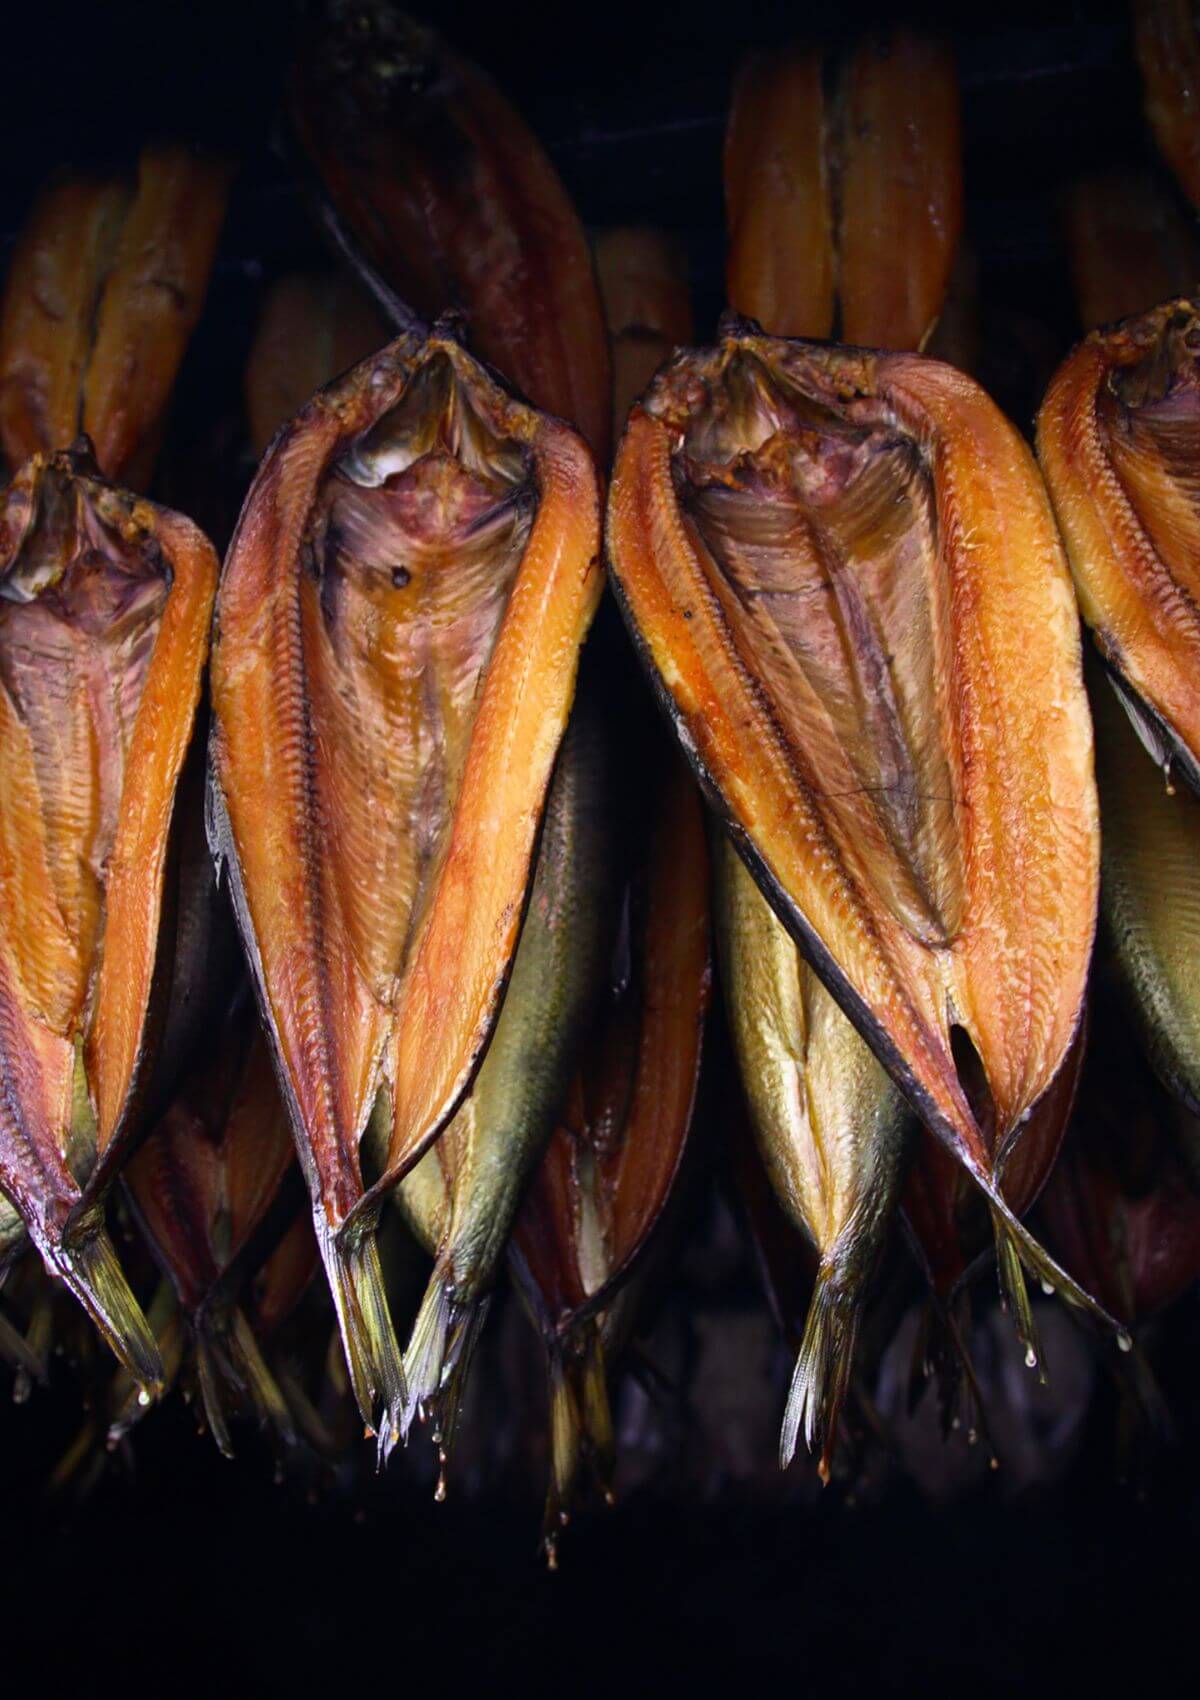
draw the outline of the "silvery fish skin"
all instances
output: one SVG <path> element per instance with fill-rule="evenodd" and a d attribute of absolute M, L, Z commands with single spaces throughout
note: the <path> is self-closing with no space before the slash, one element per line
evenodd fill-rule
<path fill-rule="evenodd" d="M 790 1463 L 801 1430 L 808 1447 L 821 1446 L 820 1473 L 827 1481 L 839 1410 L 847 1385 L 864 1294 L 896 1203 L 909 1110 L 888 1075 L 804 959 L 729 842 L 723 837 L 715 850 L 717 939 L 728 1016 L 755 1136 L 772 1185 L 788 1217 L 812 1244 L 820 1263 L 789 1396 L 781 1441 L 781 1464 Z"/>
<path fill-rule="evenodd" d="M 437 1260 L 405 1355 L 408 1390 L 406 1425 L 422 1406 L 435 1413 L 442 1446 L 447 1446 L 478 1333 L 529 1176 L 540 1160 L 567 1092 L 582 1032 L 608 962 L 619 881 L 611 752 L 596 702 L 581 698 L 575 709 L 552 782 L 528 910 L 498 1025 L 471 1094 L 438 1142 L 398 1188 L 397 1199 L 411 1226 Z"/>
<path fill-rule="evenodd" d="M 1171 787 L 1145 752 L 1118 701 L 1103 679 L 1094 681 L 1092 697 L 1097 739 L 1097 769 L 1104 829 L 1102 844 L 1102 905 L 1127 995 L 1134 1011 L 1148 1058 L 1170 1094 L 1193 1114 L 1200 1114 L 1200 802 L 1184 787 Z"/>

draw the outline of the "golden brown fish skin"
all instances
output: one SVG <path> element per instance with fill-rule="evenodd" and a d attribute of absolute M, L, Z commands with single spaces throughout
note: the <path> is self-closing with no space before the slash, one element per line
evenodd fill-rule
<path fill-rule="evenodd" d="M 316 396 L 275 439 L 248 498 L 221 582 L 213 665 L 213 839 L 230 867 L 236 904 L 281 1073 L 360 1404 L 369 1423 L 378 1399 L 390 1408 L 385 1445 L 400 1422 L 402 1378 L 373 1248 L 373 1219 L 383 1197 L 443 1129 L 469 1086 L 493 1027 L 519 930 L 540 814 L 573 694 L 579 649 L 601 589 L 597 476 L 585 445 L 569 428 L 512 399 L 451 336 L 403 336 Z M 390 1098 L 388 1152 L 380 1181 L 365 1200 L 357 1147 L 381 1088 Z"/>
<path fill-rule="evenodd" d="M 596 267 L 612 349 L 614 435 L 619 433 L 633 403 L 674 348 L 691 341 L 692 321 L 686 255 L 678 243 L 659 229 L 635 227 L 613 227 L 600 233 L 595 242 Z"/>
<path fill-rule="evenodd" d="M 159 938 L 176 790 L 196 718 L 216 577 L 215 553 L 191 522 L 102 481 L 83 443 L 70 453 L 32 457 L 3 492 L 0 511 L 0 1059 L 6 1081 L 0 1125 L 0 1178 L 44 1258 L 80 1299 L 137 1382 L 152 1389 L 160 1379 L 159 1357 L 102 1227 L 103 1195 L 134 1131 L 136 1098 L 153 1060 L 151 1011 L 164 974 Z"/>
<path fill-rule="evenodd" d="M 839 1411 L 847 1389 L 862 1304 L 897 1198 L 910 1111 L 888 1075 L 801 956 L 730 843 L 722 837 L 715 849 L 716 920 L 722 987 L 752 1127 L 770 1182 L 792 1225 L 809 1241 L 820 1260 L 782 1432 L 781 1465 L 790 1464 L 801 1429 L 809 1450 L 819 1446 L 821 1476 L 828 1481 Z"/>
<path fill-rule="evenodd" d="M 899 31 L 866 38 L 846 65 L 841 84 L 840 215 L 838 228 L 840 337 L 843 342 L 900 350 L 924 348 L 942 310 L 963 228 L 962 149 L 958 83 L 953 54 L 944 44 Z"/>
<path fill-rule="evenodd" d="M 146 147 L 139 160 L 136 192 L 121 230 L 95 311 L 94 337 L 82 399 L 82 428 L 94 444 L 98 463 L 108 476 L 143 487 L 149 480 L 176 375 L 202 310 L 224 219 L 233 168 L 226 161 L 200 155 L 180 145 Z"/>
<path fill-rule="evenodd" d="M 1188 0 L 1136 0 L 1133 7 L 1137 56 L 1143 79 L 1146 115 L 1159 146 L 1189 200 L 1200 208 L 1200 39 L 1195 12 Z"/>
<path fill-rule="evenodd" d="M 82 431 L 91 439 L 98 465 L 106 478 L 140 487 L 148 484 L 176 374 L 202 307 L 222 225 L 231 173 L 228 166 L 175 145 L 146 147 L 138 164 L 137 183 L 65 179 L 42 194 L 18 243 L 0 312 L 0 445 L 11 470 L 34 453 L 65 450 Z"/>
<path fill-rule="evenodd" d="M 1194 298 L 1182 297 L 1113 327 L 1092 332 L 1069 356 L 1052 379 L 1038 416 L 1038 453 L 1074 577 L 1080 608 L 1150 751 L 1165 765 L 1176 764 L 1193 788 L 1200 788 L 1200 507 L 1194 487 L 1194 442 L 1200 442 L 1200 309 Z"/>
<path fill-rule="evenodd" d="M 524 1199 L 512 1246 L 513 1271 L 546 1346 L 551 1398 L 551 1477 L 542 1536 L 553 1566 L 557 1536 L 575 1496 L 579 1466 L 588 1454 L 607 1493 L 614 1446 L 606 1374 L 628 1337 L 637 1310 L 639 1278 L 678 1177 L 695 1105 L 705 1021 L 711 990 L 708 857 L 700 801 L 682 763 L 669 761 L 657 791 L 660 799 L 630 891 L 630 964 L 590 1039 L 546 1153 Z"/>
<path fill-rule="evenodd" d="M 278 280 L 267 294 L 244 376 L 245 401 L 253 451 L 261 458 L 277 430 L 293 417 L 317 390 L 389 342 L 392 336 L 372 299 L 361 285 L 343 271 L 324 274 L 290 274 Z"/>
<path fill-rule="evenodd" d="M 933 360 L 773 340 L 733 325 L 719 348 L 679 355 L 634 410 L 621 447 L 608 506 L 608 552 L 613 581 L 635 640 L 702 782 L 772 904 L 918 1113 L 962 1160 L 1033 1267 L 1062 1288 L 1063 1278 L 1001 1200 L 991 1154 L 963 1090 L 950 1048 L 950 1020 L 965 1027 L 983 1061 L 997 1111 L 1000 1148 L 1056 1075 L 1079 1022 L 1094 929 L 1099 853 L 1090 721 L 1082 685 L 1078 625 L 1065 562 L 1037 470 L 1017 434 L 970 379 Z M 885 637 L 851 670 L 842 630 L 869 635 L 860 608 L 836 601 L 861 582 Z M 927 635 L 922 646 L 885 638 L 904 585 Z M 866 477 L 870 526 L 858 531 L 846 491 Z M 903 537 L 924 565 L 887 566 Z M 753 526 L 745 547 L 733 528 L 736 515 Z M 856 563 L 856 576 L 834 574 L 838 556 Z M 775 537 L 788 545 L 775 561 L 768 552 Z"/>
<path fill-rule="evenodd" d="M 724 171 L 729 245 L 726 292 L 733 308 L 779 336 L 825 338 L 835 333 L 845 342 L 900 350 L 922 348 L 932 332 L 946 295 L 963 226 L 962 151 L 957 77 L 952 54 L 943 44 L 903 31 L 864 38 L 841 68 L 835 96 L 825 94 L 826 70 L 820 54 L 803 48 L 749 58 L 738 75 L 726 134 Z"/>
<path fill-rule="evenodd" d="M 820 54 L 797 47 L 784 53 L 753 55 L 744 62 L 736 81 L 725 138 L 724 179 L 729 246 L 726 271 L 726 294 L 732 307 L 780 336 L 829 337 L 835 322 L 837 258 L 833 215 L 829 126 Z"/>
<path fill-rule="evenodd" d="M 0 311 L 0 449 L 10 474 L 36 452 L 51 453 L 72 443 L 80 429 L 81 399 L 92 347 L 95 307 L 130 200 L 130 190 L 123 182 L 69 177 L 51 184 L 40 195 L 14 248 Z"/>
<path fill-rule="evenodd" d="M 1200 278 L 1200 243 L 1191 222 L 1183 216 L 1175 200 L 1150 172 L 1123 168 L 1082 178 L 1072 184 L 1065 197 L 1064 214 L 1073 283 L 1085 332 L 1152 309 L 1160 303 L 1195 289 Z"/>
<path fill-rule="evenodd" d="M 611 375 L 602 309 L 585 233 L 558 176 L 534 135 L 492 80 L 425 26 L 388 6 L 371 1 L 353 6 L 328 5 L 305 38 L 293 72 L 289 107 L 294 132 L 319 178 L 345 251 L 412 309 L 428 318 L 450 309 L 465 313 L 476 350 L 536 406 L 577 426 L 604 467 L 609 456 Z"/>

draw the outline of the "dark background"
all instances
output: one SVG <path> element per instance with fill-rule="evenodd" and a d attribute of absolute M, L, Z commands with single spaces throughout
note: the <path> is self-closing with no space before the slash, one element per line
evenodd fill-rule
<path fill-rule="evenodd" d="M 730 1480 L 667 1474 L 571 1532 L 558 1576 L 547 1576 L 537 1553 L 537 1499 L 498 1489 L 438 1506 L 399 1475 L 362 1497 L 273 1486 L 270 1463 L 252 1447 L 235 1465 L 222 1462 L 179 1407 L 164 1409 L 139 1437 L 136 1473 L 115 1469 L 84 1502 L 48 1498 L 43 1485 L 75 1422 L 65 1398 L 0 1408 L 0 1616 L 5 1684 L 119 1680 L 138 1692 L 276 1694 L 323 1682 L 438 1695 L 488 1683 L 552 1685 L 564 1695 L 671 1685 L 705 1692 L 764 1679 L 803 1692 L 1076 1692 L 1085 1683 L 1147 1687 L 1188 1654 L 1197 1581 L 1197 1476 L 1192 1449 L 1180 1444 L 1129 1485 L 1113 1449 L 1113 1411 L 1104 1396 L 1069 1470 L 1052 1481 L 990 1482 L 935 1504 L 895 1473 L 869 1504 Z M 212 419 L 236 398 L 261 278 L 314 255 L 314 243 L 282 162 L 270 149 L 291 7 L 279 4 L 172 6 L 37 6 L 6 22 L 0 229 L 6 248 L 40 179 L 57 164 L 121 154 L 149 133 L 192 133 L 245 156 L 208 312 L 181 378 L 178 432 L 207 444 Z M 544 13 L 492 2 L 431 8 L 427 15 L 495 74 L 542 134 L 588 222 L 652 220 L 676 228 L 689 246 L 701 336 L 721 306 L 720 144 L 730 76 L 740 52 L 807 29 L 820 36 L 827 8 L 676 6 L 621 1 Z M 1124 9 L 1102 5 L 906 8 L 954 34 L 963 82 L 970 239 L 979 255 L 990 386 L 1025 428 L 1046 371 L 1076 332 L 1057 220 L 1061 184 L 1082 167 L 1149 156 Z M 1195 1303 L 1186 1300 L 1172 1359 L 1183 1434 L 1194 1433 Z M 743 1266 L 720 1302 L 762 1310 Z M 839 5 L 836 23 L 846 31 L 893 11 Z M 701 1239 L 712 1214 L 697 1207 Z"/>

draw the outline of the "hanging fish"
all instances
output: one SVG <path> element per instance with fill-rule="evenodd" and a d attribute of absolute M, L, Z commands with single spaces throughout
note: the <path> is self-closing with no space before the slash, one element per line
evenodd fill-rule
<path fill-rule="evenodd" d="M 205 1412 L 215 1443 L 227 1457 L 233 1454 L 222 1386 L 252 1406 L 287 1438 L 292 1438 L 288 1413 L 240 1300 L 256 1242 L 271 1231 L 271 1219 L 290 1207 L 283 1188 L 295 1160 L 286 1115 L 273 1074 L 269 1050 L 256 1029 L 252 1012 L 240 1005 L 228 1016 L 214 1053 L 181 1087 L 166 1112 L 126 1166 L 123 1178 L 140 1226 L 162 1270 L 173 1285 L 190 1334 Z"/>
<path fill-rule="evenodd" d="M 628 893 L 612 996 L 596 1024 L 550 1143 L 522 1207 L 513 1246 L 514 1270 L 546 1346 L 551 1408 L 551 1478 L 543 1530 L 547 1554 L 553 1564 L 558 1530 L 568 1517 L 582 1460 L 589 1455 L 607 1489 L 614 1446 L 607 1387 L 608 1372 L 637 1315 L 636 1272 L 673 1193 L 694 1110 L 705 1016 L 710 993 L 708 898 L 709 870 L 700 805 L 686 771 L 672 763 L 661 787 L 644 858 Z"/>
<path fill-rule="evenodd" d="M 371 297 L 354 279 L 339 271 L 325 274 L 290 274 L 276 281 L 266 297 L 244 374 L 245 405 L 255 457 L 264 455 L 276 431 L 292 418 L 318 389 L 383 346 L 392 336 Z"/>
<path fill-rule="evenodd" d="M 801 48 L 751 56 L 739 71 L 725 141 L 724 170 L 729 247 L 726 291 L 732 307 L 778 335 L 827 338 L 899 349 L 923 347 L 934 327 L 950 280 L 963 223 L 959 93 L 953 57 L 942 44 L 902 31 L 866 37 L 831 78 L 820 54 Z"/>
<path fill-rule="evenodd" d="M 680 353 L 634 409 L 619 452 L 608 507 L 608 551 L 614 585 L 638 647 L 708 796 L 776 911 L 920 1116 L 964 1165 L 988 1198 L 1019 1327 L 1033 1329 L 1016 1255 L 1077 1304 L 1091 1304 L 1014 1218 L 997 1184 L 1011 1143 L 1060 1068 L 1080 1020 L 1095 921 L 1100 851 L 1091 739 L 1071 585 L 1035 465 L 1018 436 L 970 379 L 934 360 L 772 339 L 734 321 L 717 348 Z M 989 1149 L 958 1073 L 952 1029 L 969 1039 L 981 1062 L 996 1116 L 996 1147 Z"/>
<path fill-rule="evenodd" d="M 1135 46 L 1144 86 L 1146 114 L 1161 151 L 1192 204 L 1200 208 L 1200 124 L 1196 108 L 1196 91 L 1200 74 L 1200 33 L 1190 0 L 1135 0 L 1133 7 Z"/>
<path fill-rule="evenodd" d="M 816 1250 L 818 1266 L 783 1423 L 779 1461 L 786 1469 L 802 1431 L 808 1450 L 819 1449 L 821 1477 L 828 1481 L 839 1412 L 847 1389 L 865 1292 L 893 1215 L 911 1112 L 882 1066 L 807 965 L 732 846 L 722 838 L 715 851 L 716 912 L 722 986 L 755 1137 L 774 1190 L 790 1220 Z"/>
<path fill-rule="evenodd" d="M 578 426 L 602 467 L 609 455 L 610 365 L 604 321 L 588 244 L 576 211 L 535 136 L 490 78 L 424 25 L 380 0 L 367 0 L 351 9 L 335 5 L 314 8 L 293 69 L 289 96 L 292 131 L 317 178 L 319 215 L 336 244 L 370 285 L 399 328 L 408 308 L 430 319 L 448 309 L 465 314 L 474 348 L 533 404 Z"/>
<path fill-rule="evenodd" d="M 1161 302 L 1191 290 L 1200 282 L 1200 243 L 1193 225 L 1152 173 L 1124 168 L 1083 177 L 1070 185 L 1065 199 L 1064 218 L 1073 283 L 1084 331 L 1149 310 Z"/>
<path fill-rule="evenodd" d="M 0 495 L 0 1034 L 0 1063 L 6 1082 L 0 1119 L 0 1184 L 23 1218 L 48 1267 L 61 1275 L 144 1391 L 154 1390 L 162 1373 L 157 1350 L 103 1227 L 103 1196 L 137 1126 L 138 1095 L 148 1079 L 172 963 L 160 933 L 176 792 L 197 713 L 216 576 L 214 551 L 190 521 L 105 483 L 83 443 L 67 453 L 32 456 Z"/>
<path fill-rule="evenodd" d="M 211 844 L 225 863 L 300 1152 L 359 1407 L 370 1428 L 385 1407 L 380 1443 L 390 1446 L 404 1413 L 403 1377 L 375 1251 L 374 1226 L 384 1197 L 450 1121 L 483 1058 L 517 942 L 547 785 L 574 691 L 579 649 L 600 593 L 597 477 L 585 444 L 567 427 L 512 399 L 447 331 L 403 336 L 320 393 L 275 437 L 248 497 L 222 576 L 214 644 Z M 389 1128 L 381 1176 L 367 1192 L 358 1147 L 379 1097 L 378 1113 Z"/>
<path fill-rule="evenodd" d="M 228 164 L 172 143 L 144 148 L 134 181 L 123 178 L 59 177 L 42 192 L 15 247 L 0 313 L 0 448 L 12 472 L 32 454 L 66 450 L 82 432 L 90 438 L 102 474 L 140 489 L 148 486 L 176 375 L 203 305 L 224 216 L 231 174 Z"/>
<path fill-rule="evenodd" d="M 686 256 L 679 242 L 653 227 L 614 227 L 599 233 L 595 243 L 596 268 L 611 342 L 613 373 L 613 421 L 619 431 L 631 406 L 674 347 L 691 341 L 692 317 Z"/>
<path fill-rule="evenodd" d="M 1200 447 L 1200 310 L 1190 298 L 1178 298 L 1113 327 L 1092 332 L 1062 364 L 1050 384 L 1038 416 L 1038 453 L 1067 551 L 1084 620 L 1143 742 L 1160 767 L 1175 767 L 1194 789 L 1200 789 L 1200 509 L 1196 496 L 1197 451 Z"/>
<path fill-rule="evenodd" d="M 407 1423 L 420 1407 L 430 1415 L 443 1453 L 448 1451 L 476 1341 L 530 1175 L 540 1162 L 567 1093 L 585 1026 L 594 1010 L 610 952 L 620 875 L 614 759 L 599 700 L 583 692 L 575 706 L 551 784 L 527 913 L 499 1020 L 471 1092 L 433 1148 L 399 1184 L 396 1200 L 435 1263 L 406 1355 L 408 1389 Z"/>

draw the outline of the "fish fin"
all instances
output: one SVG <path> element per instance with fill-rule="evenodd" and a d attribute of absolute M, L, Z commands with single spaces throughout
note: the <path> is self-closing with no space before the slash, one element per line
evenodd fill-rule
<path fill-rule="evenodd" d="M 1114 1334 L 1120 1350 L 1129 1351 L 1131 1341 L 1128 1331 L 1057 1262 L 1013 1212 L 994 1181 L 971 1163 L 965 1161 L 960 1150 L 958 1155 L 970 1177 L 984 1194 L 990 1206 L 998 1251 L 1002 1241 L 1010 1243 L 1012 1256 L 1019 1265 L 1070 1306 L 1083 1311 Z M 1015 1304 L 1022 1303 L 1028 1316 L 1028 1326 L 1032 1328 L 1032 1317 L 1022 1279 L 1019 1292 L 1007 1292 L 1006 1296 Z M 1026 1341 L 1027 1349 L 1037 1354 L 1036 1342 Z M 1017 1310 L 1018 1332 L 1023 1327 L 1022 1312 Z"/>
<path fill-rule="evenodd" d="M 809 1452 L 820 1443 L 818 1470 L 823 1481 L 828 1484 L 840 1410 L 847 1390 L 861 1311 L 861 1294 L 856 1288 L 848 1291 L 833 1262 L 824 1260 L 818 1270 L 784 1413 L 780 1443 L 780 1467 L 786 1469 L 793 1460 L 801 1430 Z"/>
<path fill-rule="evenodd" d="M 588 1337 L 581 1360 L 575 1366 L 576 1396 L 586 1442 L 602 1493 L 608 1502 L 612 1502 L 612 1479 L 615 1462 L 615 1435 L 608 1389 L 608 1375 L 600 1327 L 593 1326 L 588 1329 Z"/>
<path fill-rule="evenodd" d="M 1013 1316 L 1017 1335 L 1025 1350 L 1027 1367 L 1036 1370 L 1039 1381 L 1045 1386 L 1047 1379 L 1046 1366 L 1020 1255 L 1008 1225 L 993 1213 L 993 1219 L 998 1273 L 1003 1308 Z"/>
<path fill-rule="evenodd" d="M 297 1437 L 290 1411 L 272 1372 L 263 1356 L 260 1346 L 241 1308 L 234 1306 L 228 1320 L 227 1348 L 240 1383 L 244 1388 L 261 1421 L 271 1426 L 287 1445 L 297 1445 Z"/>
<path fill-rule="evenodd" d="M 0 1357 L 38 1383 L 44 1385 L 47 1379 L 47 1367 L 40 1355 L 31 1347 L 17 1327 L 0 1310 Z"/>
<path fill-rule="evenodd" d="M 560 1349 L 552 1348 L 549 1367 L 550 1381 L 550 1475 L 542 1525 L 542 1546 L 549 1570 L 558 1569 L 558 1542 L 563 1528 L 568 1523 L 582 1458 L 584 1425 L 575 1387 Z"/>
<path fill-rule="evenodd" d="M 54 1267 L 89 1315 L 118 1360 L 136 1382 L 147 1403 L 164 1391 L 165 1373 L 157 1342 L 142 1310 L 130 1288 L 109 1235 L 103 1227 L 97 1226 L 60 1244 L 52 1253 Z"/>
<path fill-rule="evenodd" d="M 441 1388 L 453 1310 L 449 1277 L 436 1265 L 428 1283 L 406 1348 L 407 1392 L 401 1423 L 402 1434 L 406 1438 L 417 1415 L 435 1402 Z"/>
<path fill-rule="evenodd" d="M 432 1273 L 416 1319 L 405 1356 L 409 1388 L 401 1427 L 406 1438 L 417 1413 L 426 1413 L 433 1424 L 433 1437 L 442 1454 L 443 1464 L 451 1448 L 461 1411 L 473 1355 L 491 1302 L 488 1293 L 465 1301 L 456 1300 L 450 1273 L 439 1264 Z"/>
<path fill-rule="evenodd" d="M 377 1436 L 379 1462 L 385 1462 L 399 1438 L 406 1395 L 404 1368 L 389 1309 L 373 1222 L 356 1222 L 351 1233 L 324 1234 L 318 1224 L 318 1234 L 337 1314 L 351 1385 L 361 1417 L 369 1432 Z"/>
<path fill-rule="evenodd" d="M 218 1450 L 225 1458 L 233 1458 L 235 1454 L 225 1414 L 220 1387 L 220 1373 L 217 1362 L 218 1353 L 214 1348 L 214 1342 L 202 1331 L 196 1337 L 196 1359 L 200 1389 L 206 1420 Z"/>

